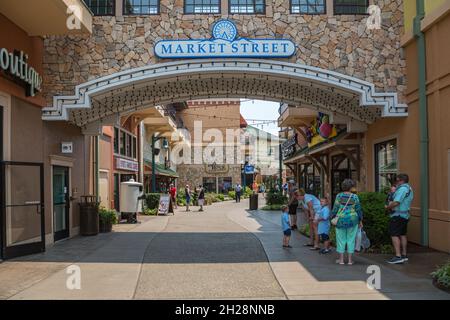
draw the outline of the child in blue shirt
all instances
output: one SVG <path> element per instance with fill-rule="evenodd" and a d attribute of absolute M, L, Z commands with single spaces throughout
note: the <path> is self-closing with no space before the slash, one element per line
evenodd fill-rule
<path fill-rule="evenodd" d="M 324 248 L 318 252 L 322 254 L 327 254 L 331 252 L 330 245 L 330 240 L 329 236 L 330 228 L 330 210 L 328 200 L 327 198 L 321 198 L 320 200 L 321 204 L 321 208 L 320 212 L 316 216 L 316 223 L 318 223 L 318 233 L 320 242 L 324 244 Z"/>
<path fill-rule="evenodd" d="M 288 206 L 283 206 L 282 208 L 281 223 L 283 234 L 283 248 L 292 248 L 289 244 L 290 239 L 291 235 L 291 229 L 289 215 L 289 210 Z"/>

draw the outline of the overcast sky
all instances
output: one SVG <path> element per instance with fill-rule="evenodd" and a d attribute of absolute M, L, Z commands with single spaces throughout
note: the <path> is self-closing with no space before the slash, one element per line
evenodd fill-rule
<path fill-rule="evenodd" d="M 248 121 L 248 124 L 278 136 L 279 129 L 276 123 L 266 124 L 262 127 L 260 121 L 255 123 L 260 125 L 256 126 L 254 122 L 248 119 L 267 120 L 277 120 L 279 116 L 278 110 L 280 104 L 275 102 L 262 101 L 258 100 L 254 100 L 242 99 L 241 102 L 241 113 L 244 118 Z"/>

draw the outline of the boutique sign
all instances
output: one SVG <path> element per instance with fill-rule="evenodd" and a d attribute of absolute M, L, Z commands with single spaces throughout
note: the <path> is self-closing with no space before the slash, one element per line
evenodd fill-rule
<path fill-rule="evenodd" d="M 36 70 L 27 64 L 28 56 L 22 51 L 18 51 L 10 52 L 5 48 L 0 48 L 0 70 L 4 72 L 6 76 L 19 83 L 24 85 L 26 89 L 26 96 L 35 96 L 36 92 L 40 92 L 42 89 L 42 78 Z"/>
<path fill-rule="evenodd" d="M 237 38 L 237 29 L 234 23 L 229 20 L 220 20 L 213 25 L 212 39 L 184 40 L 163 40 L 156 43 L 154 49 L 156 57 L 168 59 L 189 58 L 263 58 L 287 58 L 293 56 L 296 50 L 296 46 L 291 40 L 281 39 L 257 39 Z"/>

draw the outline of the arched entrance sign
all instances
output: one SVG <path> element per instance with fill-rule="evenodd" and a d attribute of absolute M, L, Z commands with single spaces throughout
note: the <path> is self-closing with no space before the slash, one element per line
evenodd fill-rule
<path fill-rule="evenodd" d="M 359 79 L 335 72 L 314 67 L 272 60 L 248 59 L 210 59 L 208 60 L 185 60 L 151 65 L 124 71 L 83 83 L 75 87 L 75 94 L 71 96 L 54 96 L 52 107 L 44 108 L 42 118 L 46 120 L 67 120 L 83 128 L 93 122 L 101 122 L 109 117 L 158 105 L 197 99 L 216 98 L 248 98 L 281 102 L 300 107 L 312 108 L 325 113 L 344 116 L 368 124 L 372 123 L 381 117 L 398 117 L 407 115 L 407 105 L 399 104 L 396 92 L 376 92 L 374 84 Z"/>

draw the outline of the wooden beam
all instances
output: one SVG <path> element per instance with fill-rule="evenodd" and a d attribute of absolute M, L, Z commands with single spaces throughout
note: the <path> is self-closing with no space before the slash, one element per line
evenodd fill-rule
<path fill-rule="evenodd" d="M 360 178 L 360 172 L 359 153 L 359 148 L 356 150 L 357 154 L 357 158 L 354 157 L 351 150 L 345 148 L 341 146 L 336 146 L 336 148 L 340 151 L 352 162 L 356 169 L 357 173 L 357 178 L 359 182 Z"/>

